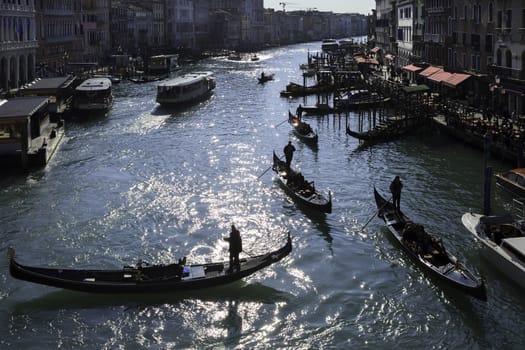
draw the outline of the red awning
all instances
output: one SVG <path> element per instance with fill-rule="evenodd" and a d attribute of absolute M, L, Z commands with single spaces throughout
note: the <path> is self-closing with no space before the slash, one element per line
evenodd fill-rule
<path fill-rule="evenodd" d="M 427 77 L 428 79 L 433 81 L 436 82 L 441 82 L 446 80 L 452 77 L 452 73 L 447 72 L 443 71 L 439 71 Z"/>
<path fill-rule="evenodd" d="M 457 73 L 453 73 L 452 76 L 447 79 L 443 81 L 443 84 L 450 87 L 454 87 L 458 85 L 464 81 L 471 77 L 471 75 L 469 74 Z"/>
<path fill-rule="evenodd" d="M 375 47 L 371 49 L 370 52 L 375 53 L 376 53 L 382 49 L 378 47 Z"/>
<path fill-rule="evenodd" d="M 361 57 L 354 57 L 354 61 L 358 63 L 362 63 L 369 64 L 379 65 L 379 63 L 377 59 Z"/>
<path fill-rule="evenodd" d="M 442 68 L 437 67 L 433 66 L 429 66 L 421 72 L 419 74 L 423 76 L 428 77 L 431 75 L 443 70 Z"/>
<path fill-rule="evenodd" d="M 403 70 L 406 70 L 412 72 L 417 72 L 423 69 L 423 68 L 416 66 L 412 64 L 402 67 Z"/>

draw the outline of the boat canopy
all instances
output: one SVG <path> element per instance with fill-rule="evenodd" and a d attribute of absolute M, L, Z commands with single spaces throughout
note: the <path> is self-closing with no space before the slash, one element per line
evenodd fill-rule
<path fill-rule="evenodd" d="M 525 262 L 525 237 L 515 237 L 513 238 L 509 238 L 503 239 L 502 244 L 502 245 L 508 249 L 519 258 L 522 264 L 522 267 Z"/>

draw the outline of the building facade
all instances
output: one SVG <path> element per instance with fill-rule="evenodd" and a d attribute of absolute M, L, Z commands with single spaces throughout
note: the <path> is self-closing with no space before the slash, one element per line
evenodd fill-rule
<path fill-rule="evenodd" d="M 82 23 L 84 38 L 84 51 L 82 61 L 85 62 L 103 62 L 111 54 L 110 22 L 110 15 L 111 9 L 110 0 L 81 0 L 82 4 Z"/>
<path fill-rule="evenodd" d="M 5 92 L 11 89 L 15 89 L 31 81 L 35 78 L 36 63 L 36 51 L 38 44 L 36 33 L 35 4 L 35 0 L 0 0 L 0 91 Z"/>
<path fill-rule="evenodd" d="M 81 0 L 65 0 L 61 1 L 51 0 L 36 0 L 36 26 L 38 45 L 36 57 L 38 62 L 37 69 L 37 76 L 44 77 L 62 75 L 66 73 L 67 69 L 66 65 L 68 61 L 73 62 L 80 62 L 83 56 L 84 46 L 81 18 Z"/>

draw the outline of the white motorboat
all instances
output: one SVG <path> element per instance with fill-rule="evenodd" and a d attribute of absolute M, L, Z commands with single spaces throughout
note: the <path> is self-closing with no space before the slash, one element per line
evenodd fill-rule
<path fill-rule="evenodd" d="M 111 106 L 113 102 L 112 87 L 112 83 L 110 79 L 106 78 L 89 78 L 76 87 L 74 96 L 73 105 L 76 110 L 108 110 Z"/>
<path fill-rule="evenodd" d="M 160 104 L 168 104 L 173 105 L 190 103 L 204 98 L 210 94 L 216 85 L 215 79 L 212 72 L 196 72 L 187 74 L 168 80 L 161 82 L 157 87 L 157 91 L 156 102 Z"/>
<path fill-rule="evenodd" d="M 495 216 L 486 216 L 481 214 L 471 213 L 465 213 L 462 217 L 462 223 L 482 245 L 481 253 L 490 263 L 523 288 L 525 288 L 525 222 L 514 219 L 511 215 Z"/>

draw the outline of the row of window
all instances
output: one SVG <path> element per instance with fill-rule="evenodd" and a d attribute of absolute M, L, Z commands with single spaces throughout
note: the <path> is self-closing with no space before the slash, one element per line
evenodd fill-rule
<path fill-rule="evenodd" d="M 458 19 L 466 20 L 470 18 L 478 24 L 482 22 L 482 5 L 478 4 L 472 6 L 471 10 L 467 5 L 465 5 L 461 14 L 460 15 L 458 6 L 454 7 L 453 16 L 450 20 L 460 20 Z M 507 9 L 505 10 L 498 10 L 496 13 L 496 28 L 512 28 L 512 17 L 513 13 L 512 9 Z M 412 18 L 412 7 L 399 8 L 399 19 L 408 19 Z M 487 16 L 488 23 L 494 23 L 494 7 L 491 2 L 488 7 Z M 389 26 L 389 18 L 381 18 L 376 21 L 376 27 L 385 27 Z M 520 28 L 525 28 L 525 7 L 521 11 L 521 24 Z M 414 13 L 414 18 L 417 18 L 417 13 Z M 416 7 L 413 11 L 417 11 Z"/>
<path fill-rule="evenodd" d="M 25 41 L 32 40 L 32 32 L 33 20 L 29 18 L 15 17 L 0 17 L 0 42 L 7 41 Z"/>
<path fill-rule="evenodd" d="M 83 33 L 79 25 L 64 21 L 55 21 L 51 23 L 47 23 L 46 28 L 41 30 L 42 36 L 43 38 L 64 37 L 62 36 L 79 35 Z"/>
<path fill-rule="evenodd" d="M 471 55 L 470 68 L 467 61 L 467 53 L 460 53 L 460 60 L 458 60 L 458 53 L 451 48 L 448 48 L 448 61 L 452 67 L 460 68 L 465 69 L 469 69 L 473 71 L 481 71 L 480 54 L 475 53 Z M 512 52 L 508 49 L 504 51 L 498 49 L 496 53 L 496 65 L 503 67 L 512 68 Z M 493 56 L 487 56 L 487 64 L 493 64 Z"/>

